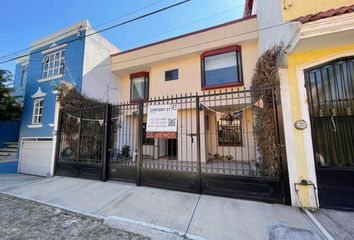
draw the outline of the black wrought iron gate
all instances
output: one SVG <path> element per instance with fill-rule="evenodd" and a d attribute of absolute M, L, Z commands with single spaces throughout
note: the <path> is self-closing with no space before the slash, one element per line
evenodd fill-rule
<path fill-rule="evenodd" d="M 354 210 L 354 118 L 353 114 L 354 110 L 354 57 L 336 60 L 306 71 L 306 81 L 307 93 L 309 101 L 309 109 L 311 120 L 312 133 L 314 152 L 319 190 L 320 207 L 331 208 L 341 208 Z"/>
<path fill-rule="evenodd" d="M 56 156 L 55 173 L 58 175 L 75 176 L 98 179 L 102 179 L 104 176 L 105 162 L 105 126 L 106 125 L 105 117 L 107 109 L 103 106 L 95 107 L 81 109 L 65 109 L 60 111 L 59 116 L 59 120 L 57 136 Z"/>
<path fill-rule="evenodd" d="M 255 90 L 238 89 L 230 92 L 210 92 L 204 95 L 188 94 L 157 98 L 136 102 L 105 106 L 99 111 L 95 110 L 95 116 L 84 117 L 85 109 L 75 115 L 61 111 L 61 129 L 58 133 L 58 140 L 56 169 L 57 174 L 108 179 L 134 182 L 138 185 L 161 187 L 171 189 L 280 203 L 290 204 L 290 199 L 286 160 L 282 143 L 282 125 L 278 87 L 272 87 Z M 166 107 L 176 109 L 177 119 L 169 119 L 169 123 L 177 128 L 175 132 L 150 132 L 146 130 L 148 111 L 154 107 Z M 91 121 L 89 138 L 85 140 L 81 137 L 86 131 L 84 121 Z M 67 121 L 77 127 L 70 138 L 66 129 Z M 96 133 L 95 137 L 91 136 L 92 130 Z"/>

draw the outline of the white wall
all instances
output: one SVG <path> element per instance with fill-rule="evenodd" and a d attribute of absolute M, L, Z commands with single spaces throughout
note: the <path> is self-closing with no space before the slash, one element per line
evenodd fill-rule
<path fill-rule="evenodd" d="M 111 72 L 111 59 L 110 55 L 114 53 L 119 52 L 119 49 L 109 42 L 99 34 L 88 36 L 85 40 L 84 60 L 83 67 L 83 71 L 82 92 L 90 97 L 101 100 L 105 102 L 116 103 L 118 102 L 118 90 L 120 86 L 119 82 Z M 90 34 L 94 32 L 94 30 L 88 30 L 86 34 Z"/>
<path fill-rule="evenodd" d="M 282 8 L 280 0 L 257 0 L 256 7 L 258 24 L 259 28 L 259 53 L 260 55 L 268 49 L 273 46 L 282 43 L 285 48 L 289 43 L 296 35 L 299 23 L 295 22 L 284 22 L 282 16 Z"/>

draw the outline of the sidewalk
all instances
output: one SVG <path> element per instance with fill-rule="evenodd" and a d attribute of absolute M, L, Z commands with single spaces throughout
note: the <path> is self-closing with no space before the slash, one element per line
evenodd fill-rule
<path fill-rule="evenodd" d="M 298 209 L 282 205 L 261 203 L 257 202 L 195 194 L 145 187 L 137 187 L 132 184 L 110 181 L 105 183 L 98 181 L 63 177 L 45 178 L 40 178 L 22 175 L 0 175 L 0 192 L 33 200 L 53 206 L 101 218 L 108 224 L 157 239 L 178 239 L 185 234 L 188 238 L 197 239 L 321 239 L 320 235 L 305 216 Z M 166 236 L 160 235 L 166 232 Z"/>
<path fill-rule="evenodd" d="M 354 239 L 354 212 L 348 212 L 333 210 L 325 209 L 321 209 L 320 211 L 314 214 L 315 216 L 318 220 L 327 230 L 335 239 L 339 239 L 348 240 Z"/>

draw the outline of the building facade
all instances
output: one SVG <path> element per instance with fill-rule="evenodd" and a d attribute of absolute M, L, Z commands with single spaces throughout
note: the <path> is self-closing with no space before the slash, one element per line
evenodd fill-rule
<path fill-rule="evenodd" d="M 314 208 L 318 206 L 332 208 L 353 208 L 354 185 L 353 158 L 353 91 L 352 87 L 354 82 L 353 55 L 354 46 L 353 1 L 349 0 L 333 1 L 289 1 L 274 0 L 272 4 L 261 0 L 256 3 L 260 29 L 265 29 L 260 31 L 260 54 L 275 44 L 283 44 L 284 54 L 279 67 L 281 83 L 286 145 L 288 159 L 290 183 L 293 205 L 301 205 Z M 298 123 L 304 125 L 299 128 Z"/>
<path fill-rule="evenodd" d="M 96 34 L 86 37 L 88 35 L 94 33 L 88 22 L 84 20 L 65 29 L 32 43 L 29 54 L 17 61 L 15 77 L 15 96 L 22 98 L 23 104 L 23 109 L 20 134 L 19 172 L 47 176 L 53 175 L 53 138 L 55 138 L 58 105 L 56 99 L 56 92 L 52 86 L 65 82 L 72 84 L 82 93 L 90 97 L 106 101 L 117 102 L 117 94 L 112 94 L 111 89 L 117 89 L 117 82 L 113 77 L 108 66 L 110 62 L 110 54 L 117 52 L 119 50 L 100 35 Z"/>

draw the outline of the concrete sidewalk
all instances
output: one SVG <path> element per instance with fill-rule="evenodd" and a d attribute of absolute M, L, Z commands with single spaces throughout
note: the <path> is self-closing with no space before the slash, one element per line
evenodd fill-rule
<path fill-rule="evenodd" d="M 320 235 L 312 225 L 305 215 L 295 208 L 276 204 L 270 204 L 234 199 L 187 193 L 146 187 L 137 187 L 131 184 L 110 181 L 105 183 L 98 181 L 64 177 L 44 178 L 39 178 L 22 175 L 4 176 L 0 175 L 0 192 L 36 201 L 72 211 L 102 218 L 109 224 L 156 239 L 180 239 L 182 235 L 194 239 L 321 239 Z"/>

